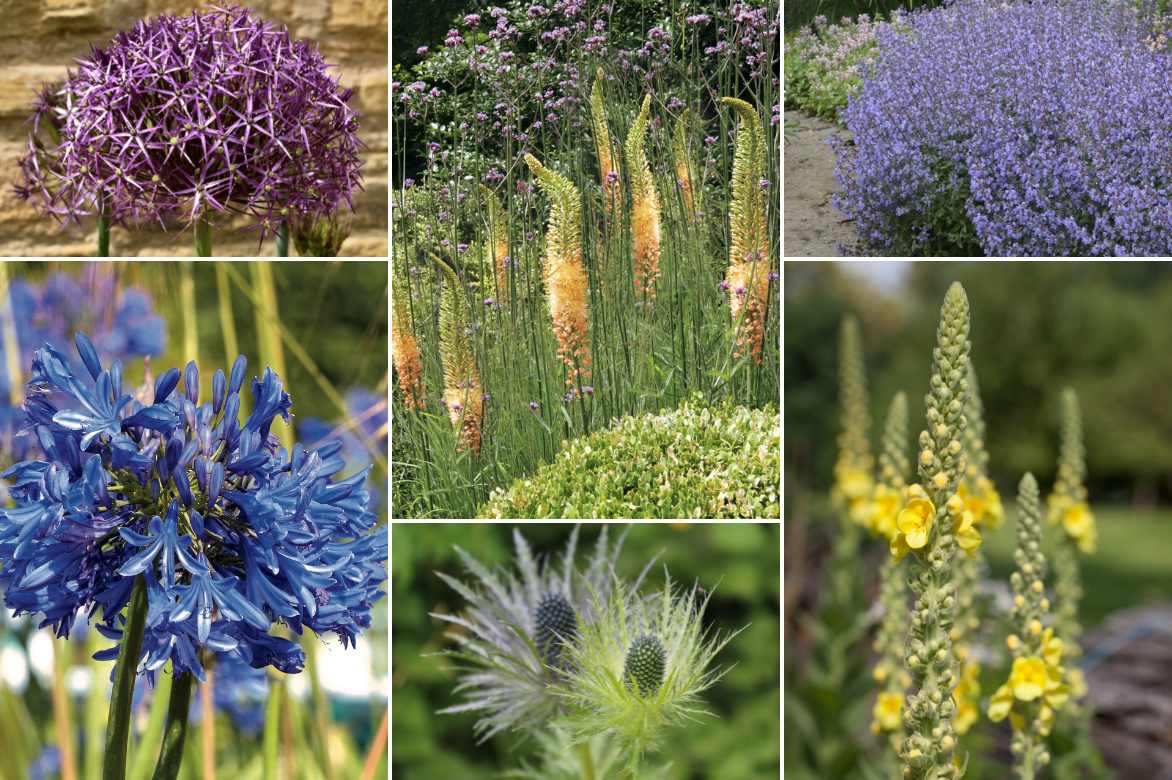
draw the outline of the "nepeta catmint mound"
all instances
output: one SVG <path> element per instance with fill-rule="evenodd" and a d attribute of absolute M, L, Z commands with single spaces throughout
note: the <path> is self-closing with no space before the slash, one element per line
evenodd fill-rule
<path fill-rule="evenodd" d="M 836 205 L 854 221 L 865 249 L 883 253 L 1077 256 L 1168 255 L 1172 247 L 1172 50 L 1156 41 L 1129 3 L 1098 0 L 993 4 L 979 0 L 964 0 L 943 8 L 908 14 L 900 26 L 887 26 L 877 33 L 879 57 L 843 115 L 853 140 L 839 145 L 837 174 L 844 190 Z"/>
<path fill-rule="evenodd" d="M 133 618 L 122 618 L 123 607 L 145 599 L 145 633 L 133 665 L 154 673 L 170 659 L 176 672 L 191 672 L 202 680 L 202 653 L 228 654 L 254 667 L 299 672 L 305 657 L 296 643 L 269 632 L 281 623 L 299 635 L 305 627 L 320 635 L 332 631 L 347 645 L 369 626 L 371 607 L 382 595 L 388 542 L 370 513 L 365 471 L 343 480 L 333 479 L 343 467 L 338 440 L 309 451 L 299 446 L 287 453 L 270 429 L 278 415 L 288 421 L 292 400 L 271 368 L 251 383 L 250 414 L 240 420 L 246 363 L 238 357 L 228 376 L 218 370 L 213 377 L 211 397 L 200 403 L 198 368 L 190 362 L 182 375 L 174 368 L 162 374 L 141 401 L 123 392 L 121 363 L 103 368 L 91 341 L 80 332 L 75 343 L 85 371 L 75 374 L 65 357 L 49 344 L 36 352 L 25 410 L 44 457 L 19 463 L 2 475 L 10 483 L 14 506 L 0 510 L 0 579 L 6 605 L 18 613 L 39 613 L 59 636 L 67 636 L 78 612 L 87 611 L 103 635 L 119 639 Z M 98 656 L 114 658 L 117 647 Z"/>
<path fill-rule="evenodd" d="M 94 48 L 57 92 L 39 99 L 18 191 L 46 213 L 66 220 L 100 212 L 119 224 L 195 222 L 214 212 L 249 215 L 257 220 L 263 235 L 291 217 L 324 216 L 351 200 L 351 192 L 361 184 L 357 112 L 349 105 L 353 90 L 342 88 L 315 46 L 241 8 L 227 6 L 180 16 L 163 15 L 138 21 L 131 30 L 118 33 L 105 48 Z"/>

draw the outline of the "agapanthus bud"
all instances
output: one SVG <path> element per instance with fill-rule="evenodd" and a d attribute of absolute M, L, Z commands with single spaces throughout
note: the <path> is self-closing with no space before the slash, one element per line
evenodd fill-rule
<path fill-rule="evenodd" d="M 662 684 L 666 663 L 666 652 L 656 635 L 648 634 L 638 637 L 633 641 L 627 654 L 624 669 L 624 681 L 627 686 L 645 698 L 655 694 Z"/>
<path fill-rule="evenodd" d="M 574 610 L 564 595 L 558 592 L 549 592 L 542 596 L 535 610 L 535 644 L 545 665 L 551 667 L 558 667 L 561 659 L 560 654 L 562 644 L 577 634 L 577 619 Z"/>

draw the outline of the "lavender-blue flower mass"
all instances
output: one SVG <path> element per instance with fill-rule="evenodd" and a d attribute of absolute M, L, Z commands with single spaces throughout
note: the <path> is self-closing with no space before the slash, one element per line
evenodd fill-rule
<path fill-rule="evenodd" d="M 843 118 L 852 138 L 839 144 L 837 174 L 844 191 L 836 204 L 854 222 L 864 249 L 881 254 L 971 254 L 1026 256 L 1163 256 L 1172 253 L 1172 184 L 1167 171 L 1172 152 L 1172 51 L 1133 2 L 1118 0 L 1043 0 L 1028 2 L 961 1 L 900 16 L 876 32 L 879 56 L 864 74 L 862 90 L 851 98 Z"/>
<path fill-rule="evenodd" d="M 45 457 L 18 463 L 5 473 L 16 505 L 0 511 L 0 579 L 7 605 L 18 613 L 35 613 L 60 636 L 67 636 L 75 614 L 84 610 L 106 637 L 120 640 L 125 623 L 123 614 L 137 579 L 145 584 L 147 607 L 139 670 L 154 673 L 170 660 L 176 671 L 203 677 L 202 651 L 225 655 L 256 668 L 271 666 L 286 672 L 299 672 L 305 659 L 299 645 L 271 631 L 280 623 L 299 635 L 306 627 L 319 635 L 332 632 L 348 645 L 370 624 L 371 607 L 383 594 L 388 541 L 369 508 L 365 471 L 338 480 L 340 442 L 286 452 L 270 429 L 277 417 L 289 421 L 293 401 L 271 368 L 250 382 L 251 414 L 241 420 L 241 393 L 245 391 L 246 361 L 239 356 L 227 375 L 218 370 L 211 380 L 211 397 L 201 400 L 196 363 L 163 372 L 143 398 L 124 393 L 120 361 L 104 367 L 90 338 L 79 332 L 75 343 L 83 370 L 75 371 L 62 353 L 49 344 L 35 352 L 25 411 Z M 100 655 L 114 658 L 117 647 Z"/>

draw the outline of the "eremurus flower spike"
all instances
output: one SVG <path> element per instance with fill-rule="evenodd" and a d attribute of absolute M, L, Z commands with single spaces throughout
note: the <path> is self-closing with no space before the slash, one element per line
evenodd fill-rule
<path fill-rule="evenodd" d="M 499 300 L 507 300 L 509 285 L 508 269 L 510 264 L 508 233 L 508 224 L 499 199 L 494 191 L 483 185 L 479 185 L 487 208 L 488 234 L 487 246 L 491 255 L 496 285 L 496 292 Z"/>
<path fill-rule="evenodd" d="M 965 463 L 961 441 L 966 423 L 964 411 L 969 355 L 969 304 L 962 286 L 954 282 L 945 296 L 938 328 L 929 389 L 925 399 L 927 428 L 920 433 L 918 465 L 922 485 L 909 486 L 907 503 L 897 518 L 897 536 L 890 546 L 898 558 L 912 551 L 909 584 L 915 597 L 905 657 L 912 681 L 904 708 L 903 723 L 906 735 L 900 751 L 904 777 L 914 780 L 952 780 L 962 773 L 953 760 L 956 743 L 954 724 L 956 707 L 951 694 L 959 678 L 950 636 L 956 605 L 953 561 L 960 536 L 970 534 L 960 517 L 960 498 L 955 495 Z"/>
<path fill-rule="evenodd" d="M 679 188 L 685 216 L 689 222 L 694 222 L 699 205 L 698 198 L 703 192 L 697 188 L 698 183 L 687 142 L 687 132 L 692 116 L 690 109 L 685 109 L 674 126 L 672 146 L 676 183 Z"/>
<path fill-rule="evenodd" d="M 605 104 L 602 92 L 602 84 L 605 79 L 602 68 L 598 66 L 590 95 L 590 111 L 603 195 L 604 212 L 608 218 L 621 211 L 623 201 L 621 183 L 620 165 L 616 152 L 612 145 L 605 112 Z"/>
<path fill-rule="evenodd" d="M 634 284 L 637 297 L 646 300 L 654 300 L 656 283 L 660 274 L 659 267 L 661 236 L 661 207 L 659 197 L 646 155 L 645 143 L 650 114 L 651 94 L 646 94 L 637 117 L 630 129 L 624 147 L 631 184 L 631 228 L 633 247 Z"/>
<path fill-rule="evenodd" d="M 391 332 L 392 362 L 398 377 L 405 404 L 408 408 L 423 409 L 425 405 L 422 377 L 422 364 L 420 348 L 411 322 L 409 302 L 410 290 L 408 277 L 403 271 L 406 261 L 402 255 L 401 244 L 397 243 L 394 248 L 395 257 L 392 263 L 392 309 Z"/>
<path fill-rule="evenodd" d="M 720 100 L 736 112 L 740 120 L 735 144 L 731 188 L 730 213 L 731 247 L 727 274 L 732 318 L 738 329 L 734 353 L 739 356 L 748 351 L 757 364 L 761 364 L 768 283 L 769 246 L 764 193 L 761 184 L 765 171 L 765 137 L 759 115 L 751 105 L 737 98 L 724 97 Z"/>
<path fill-rule="evenodd" d="M 433 254 L 432 260 L 442 272 L 443 278 L 440 305 L 440 348 L 445 386 L 443 396 L 449 417 L 459 433 L 459 447 L 478 454 L 480 450 L 483 416 L 483 400 L 481 384 L 471 343 L 471 328 L 468 307 L 457 275 L 449 264 Z"/>
<path fill-rule="evenodd" d="M 578 393 L 583 383 L 591 377 L 591 354 L 588 336 L 587 276 L 582 261 L 580 226 L 581 217 L 580 198 L 577 188 L 565 177 L 550 170 L 529 153 L 524 158 L 551 203 L 543 272 L 552 325 L 559 346 L 558 353 L 566 368 L 566 381 L 572 392 Z"/>

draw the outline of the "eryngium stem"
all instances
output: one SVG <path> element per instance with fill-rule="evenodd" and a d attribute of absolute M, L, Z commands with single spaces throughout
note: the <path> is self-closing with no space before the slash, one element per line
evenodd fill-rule
<path fill-rule="evenodd" d="M 638 695 L 645 697 L 655 694 L 662 684 L 666 665 L 666 656 L 664 648 L 656 636 L 649 634 L 637 638 L 633 641 L 627 655 L 624 670 L 624 680 L 628 687 L 633 688 Z"/>
<path fill-rule="evenodd" d="M 103 767 L 103 780 L 124 780 L 126 773 L 126 760 L 129 723 L 133 692 L 145 624 L 147 601 L 145 581 L 140 575 L 135 581 L 127 612 L 122 643 L 114 670 L 114 683 L 111 695 Z"/>
<path fill-rule="evenodd" d="M 153 778 L 157 780 L 175 780 L 179 773 L 187 730 L 187 722 L 190 705 L 193 675 L 189 673 L 180 673 L 173 681 L 168 706 L 167 719 L 160 756 Z M 204 724 L 204 728 L 213 728 L 214 724 L 210 721 Z"/>

